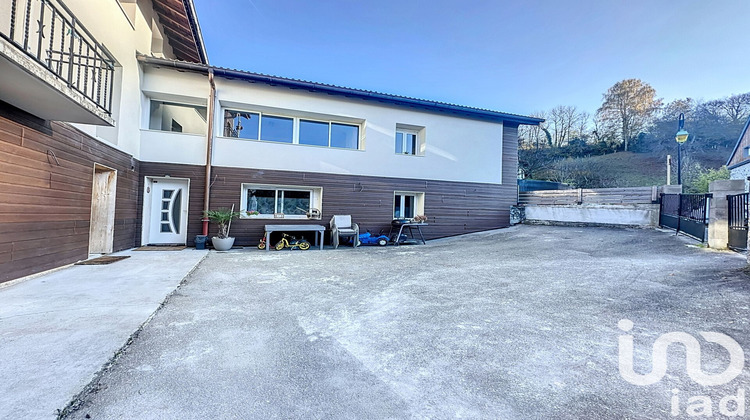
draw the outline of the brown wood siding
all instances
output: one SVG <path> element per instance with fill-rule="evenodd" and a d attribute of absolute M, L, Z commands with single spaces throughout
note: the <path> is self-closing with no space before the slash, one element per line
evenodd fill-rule
<path fill-rule="evenodd" d="M 750 129 L 746 129 L 748 130 L 743 131 L 743 135 L 739 141 L 739 145 L 732 156 L 728 166 L 732 166 L 750 159 L 743 156 L 744 148 L 750 146 Z M 750 124 L 750 122 L 747 123 Z"/>
<path fill-rule="evenodd" d="M 504 123 L 503 131 L 502 154 L 502 182 L 504 185 L 511 186 L 517 191 L 518 168 L 518 125 L 513 125 L 508 123 Z"/>
<path fill-rule="evenodd" d="M 66 124 L 45 122 L 0 102 L 0 265 L 0 283 L 88 258 L 88 254 L 91 196 L 94 162 L 117 170 L 116 207 L 113 249 L 120 250 L 133 247 L 140 231 L 137 208 L 138 192 L 138 161 L 131 160 L 131 156 L 94 139 Z M 135 164 L 135 170 L 131 170 L 131 164 Z"/>
<path fill-rule="evenodd" d="M 430 239 L 509 226 L 509 209 L 516 201 L 516 186 L 474 183 L 406 179 L 263 170 L 222 167 L 214 167 L 211 194 L 211 208 L 240 206 L 242 183 L 250 183 L 319 187 L 323 189 L 322 220 L 297 220 L 241 219 L 233 222 L 231 234 L 237 238 L 237 245 L 256 245 L 263 234 L 265 224 L 303 223 L 327 225 L 333 214 L 351 214 L 363 232 L 367 230 L 376 233 L 389 228 L 393 213 L 394 191 L 425 192 L 425 213 L 429 218 L 430 226 L 424 228 L 425 236 Z M 203 167 L 197 166 L 141 162 L 141 176 L 161 176 L 168 174 L 173 177 L 191 178 L 188 230 L 188 243 L 193 244 L 194 235 L 200 234 L 203 187 Z M 214 235 L 218 228 L 211 223 L 209 234 Z"/>

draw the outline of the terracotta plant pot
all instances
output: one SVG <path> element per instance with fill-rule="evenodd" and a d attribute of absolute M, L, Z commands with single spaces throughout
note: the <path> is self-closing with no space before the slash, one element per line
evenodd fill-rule
<path fill-rule="evenodd" d="M 231 249 L 234 243 L 235 237 L 221 238 L 215 236 L 211 238 L 213 246 L 216 251 L 227 251 Z"/>

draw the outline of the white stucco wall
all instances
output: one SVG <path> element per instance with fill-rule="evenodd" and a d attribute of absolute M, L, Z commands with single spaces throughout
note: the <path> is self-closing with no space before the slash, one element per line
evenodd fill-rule
<path fill-rule="evenodd" d="M 472 182 L 501 183 L 502 124 L 474 120 L 392 106 L 375 102 L 244 82 L 217 78 L 217 95 L 220 105 L 215 116 L 217 129 L 213 164 L 223 166 L 349 174 Z M 254 110 L 269 107 L 281 114 L 304 117 L 306 112 L 325 115 L 344 121 L 363 121 L 361 133 L 362 150 L 351 150 L 226 138 L 222 137 L 223 115 L 221 110 L 227 106 L 233 109 Z M 425 156 L 401 155 L 395 154 L 395 133 L 397 124 L 424 127 Z"/>
<path fill-rule="evenodd" d="M 750 175 L 750 160 L 746 164 L 739 166 L 730 170 L 730 179 L 747 180 Z"/>
<path fill-rule="evenodd" d="M 96 126 L 75 124 L 77 128 L 126 152 L 138 157 L 140 148 L 140 121 L 141 93 L 138 88 L 141 83 L 141 70 L 136 58 L 136 52 L 150 54 L 152 45 L 152 19 L 154 15 L 150 1 L 140 1 L 132 23 L 116 0 L 99 1 L 94 4 L 89 0 L 65 0 L 65 3 L 96 40 L 104 46 L 114 57 L 117 62 L 112 108 L 112 116 L 115 121 L 115 127 Z M 167 45 L 164 51 L 165 56 L 172 57 L 171 49 Z"/>

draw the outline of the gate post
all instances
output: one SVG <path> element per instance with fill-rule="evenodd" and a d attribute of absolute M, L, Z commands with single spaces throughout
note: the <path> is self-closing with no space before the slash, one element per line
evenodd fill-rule
<path fill-rule="evenodd" d="M 708 221 L 708 247 L 716 249 L 726 249 L 728 245 L 728 204 L 726 196 L 733 194 L 739 194 L 744 192 L 744 180 L 719 180 L 710 183 L 708 191 L 714 195 L 709 208 Z"/>

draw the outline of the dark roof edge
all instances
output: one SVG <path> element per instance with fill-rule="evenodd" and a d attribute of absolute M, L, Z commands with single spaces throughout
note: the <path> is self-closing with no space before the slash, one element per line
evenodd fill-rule
<path fill-rule="evenodd" d="M 545 119 L 452 104 L 363 90 L 267 75 L 188 62 L 153 57 L 139 54 L 137 58 L 143 63 L 148 64 L 206 73 L 211 69 L 216 75 L 236 78 L 273 85 L 283 86 L 296 89 L 302 89 L 349 97 L 357 98 L 428 110 L 445 112 L 461 116 L 498 122 L 503 121 L 518 124 L 537 125 Z"/>
<path fill-rule="evenodd" d="M 731 170 L 745 165 L 748 164 L 750 164 L 750 160 L 745 160 L 730 166 L 727 166 L 727 169 Z"/>
<path fill-rule="evenodd" d="M 749 117 L 742 131 L 741 132 L 736 144 L 732 152 L 729 157 L 728 162 L 727 160 L 726 166 L 731 169 L 729 166 L 730 163 L 738 149 L 741 143 L 743 138 L 747 131 L 749 126 L 750 126 L 750 117 Z M 734 165 L 733 167 L 740 166 L 738 165 Z"/>
<path fill-rule="evenodd" d="M 209 64 L 208 57 L 198 19 L 193 0 L 183 0 L 187 14 L 188 19 L 190 23 L 199 55 L 203 63 L 207 65 Z"/>

